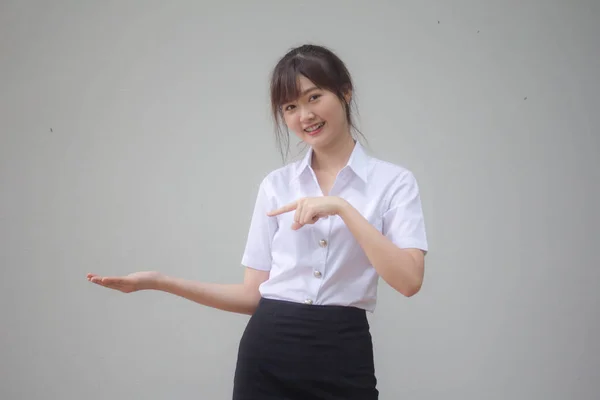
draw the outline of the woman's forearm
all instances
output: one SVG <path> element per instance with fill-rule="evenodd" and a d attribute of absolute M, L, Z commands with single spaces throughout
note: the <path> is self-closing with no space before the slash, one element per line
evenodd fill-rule
<path fill-rule="evenodd" d="M 373 226 L 355 209 L 348 202 L 343 202 L 339 214 L 348 228 L 364 251 L 366 255 L 379 275 L 393 288 L 406 296 L 411 296 L 419 292 L 423 279 L 423 255 L 420 250 L 412 249 L 400 249 L 382 234 Z"/>
<path fill-rule="evenodd" d="M 242 283 L 238 284 L 227 284 L 205 283 L 167 276 L 163 276 L 157 280 L 154 289 L 179 296 L 206 306 L 226 311 L 251 315 L 255 310 L 260 299 L 260 294 L 257 289 L 248 285 Z"/>

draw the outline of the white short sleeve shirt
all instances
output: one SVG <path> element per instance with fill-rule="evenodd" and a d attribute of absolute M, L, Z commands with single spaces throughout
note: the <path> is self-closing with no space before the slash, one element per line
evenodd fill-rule
<path fill-rule="evenodd" d="M 273 217 L 265 215 L 270 211 L 303 197 L 323 196 L 310 164 L 312 148 L 301 161 L 289 164 L 268 174 L 260 184 L 242 262 L 243 266 L 271 272 L 269 278 L 259 288 L 261 295 L 266 298 L 320 305 L 338 305 L 359 307 L 371 312 L 375 309 L 377 293 L 378 275 L 360 246 L 339 216 L 319 220 L 314 225 L 306 225 L 298 230 L 292 230 L 294 211 Z M 417 248 L 427 252 L 428 248 L 424 220 L 417 181 L 411 172 L 406 168 L 368 156 L 357 141 L 347 164 L 339 173 L 329 195 L 341 197 L 347 201 L 384 235 L 400 248 Z"/>

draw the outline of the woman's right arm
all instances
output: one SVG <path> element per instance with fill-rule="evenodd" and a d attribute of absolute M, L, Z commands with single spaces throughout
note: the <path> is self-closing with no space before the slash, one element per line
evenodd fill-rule
<path fill-rule="evenodd" d="M 206 306 L 226 311 L 251 315 L 255 310 L 260 299 L 259 285 L 268 279 L 269 272 L 246 267 L 244 281 L 239 284 L 227 284 L 205 283 L 166 276 L 157 272 L 138 272 L 122 277 L 103 277 L 93 274 L 88 274 L 88 280 L 99 285 L 127 293 L 142 290 L 157 290 L 176 295 Z"/>
<path fill-rule="evenodd" d="M 198 282 L 165 276 L 157 280 L 156 289 L 179 296 L 203 305 L 226 311 L 250 315 L 254 313 L 260 299 L 259 285 L 268 279 L 270 272 L 253 269 L 247 267 L 245 273 L 244 282 L 240 284 L 219 284 Z"/>

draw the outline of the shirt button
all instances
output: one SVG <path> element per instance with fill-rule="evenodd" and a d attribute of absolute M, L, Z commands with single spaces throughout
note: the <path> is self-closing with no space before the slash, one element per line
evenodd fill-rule
<path fill-rule="evenodd" d="M 310 299 L 306 299 L 304 303 L 308 305 L 312 305 L 313 303 L 314 302 Z"/>
<path fill-rule="evenodd" d="M 322 247 L 326 247 L 327 245 L 327 241 L 325 239 L 321 239 L 319 242 L 319 245 Z"/>
<path fill-rule="evenodd" d="M 323 274 L 319 271 L 315 270 L 314 273 L 313 273 L 316 278 L 320 278 L 322 275 Z"/>

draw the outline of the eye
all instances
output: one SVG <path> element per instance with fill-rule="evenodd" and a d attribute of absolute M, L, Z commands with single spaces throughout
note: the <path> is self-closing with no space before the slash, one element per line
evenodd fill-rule
<path fill-rule="evenodd" d="M 310 95 L 309 101 L 312 101 L 317 99 L 322 96 L 319 94 L 315 94 L 311 96 Z"/>
<path fill-rule="evenodd" d="M 283 110 L 286 111 L 291 111 L 294 107 L 295 109 L 295 105 L 286 105 L 288 106 L 284 106 Z"/>

